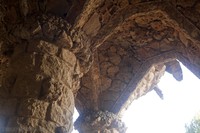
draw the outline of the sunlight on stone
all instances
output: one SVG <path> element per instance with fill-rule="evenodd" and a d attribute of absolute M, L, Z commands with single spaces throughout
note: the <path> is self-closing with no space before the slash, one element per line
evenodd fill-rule
<path fill-rule="evenodd" d="M 186 67 L 181 64 L 183 71 L 183 81 L 179 82 L 174 79 L 172 75 L 166 72 L 164 76 L 162 77 L 158 86 L 162 91 L 164 96 L 164 100 L 161 100 L 158 96 L 155 91 L 152 91 L 137 100 L 135 100 L 124 114 L 123 120 L 128 128 L 127 133 L 148 133 L 146 132 L 153 133 L 185 133 L 185 124 L 189 122 L 198 111 L 200 111 L 200 88 L 199 90 L 200 83 L 198 78 L 189 71 Z"/>
<path fill-rule="evenodd" d="M 179 82 L 174 79 L 172 75 L 166 72 L 164 76 L 162 77 L 158 86 L 162 91 L 164 96 L 164 100 L 161 100 L 154 90 L 137 100 L 135 100 L 124 114 L 123 118 L 122 118 L 128 128 L 127 133 L 148 133 L 146 132 L 153 133 L 185 133 L 185 124 L 190 122 L 190 121 L 197 112 L 200 111 L 200 96 L 199 98 L 200 90 L 199 88 L 200 84 L 199 79 L 184 66 L 181 64 L 183 72 L 183 81 Z M 74 121 L 78 118 L 78 113 L 75 108 Z M 71 133 L 79 133 L 76 129 Z"/>

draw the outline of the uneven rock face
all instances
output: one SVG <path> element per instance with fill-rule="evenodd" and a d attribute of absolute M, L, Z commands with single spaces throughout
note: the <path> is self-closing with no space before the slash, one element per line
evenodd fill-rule
<path fill-rule="evenodd" d="M 97 105 L 99 109 L 112 111 L 113 112 L 117 112 L 122 109 L 121 107 L 126 105 L 125 101 L 132 99 L 136 99 L 144 94 L 150 90 L 156 85 L 159 80 L 161 76 L 158 76 L 154 83 L 153 78 L 145 80 L 144 85 L 145 90 L 139 84 L 140 81 L 144 79 L 145 75 L 150 73 L 149 70 L 153 65 L 157 66 L 162 66 L 167 67 L 167 71 L 171 71 L 171 72 L 178 81 L 182 80 L 182 72 L 179 63 L 175 59 L 189 52 L 189 49 L 185 50 L 184 51 L 184 47 L 188 47 L 186 46 L 188 41 L 195 47 L 194 43 L 192 44 L 192 40 L 185 35 L 184 31 L 175 27 L 173 21 L 167 18 L 162 12 L 159 11 L 155 12 L 151 12 L 134 16 L 125 21 L 120 27 L 117 27 L 110 37 L 98 48 L 98 57 L 94 58 L 98 58 L 96 68 L 100 70 L 98 73 L 93 73 L 92 70 L 89 74 L 94 75 L 99 77 L 99 81 L 94 81 L 95 83 L 100 82 L 100 85 L 96 94 L 100 94 L 97 100 L 101 103 Z M 94 90 L 92 86 L 83 82 L 83 86 L 80 90 L 81 94 L 88 98 L 89 93 L 83 93 L 86 92 L 85 86 L 87 88 L 87 92 L 90 92 L 90 90 Z M 149 75 L 157 75 L 155 70 Z M 91 75 L 83 76 L 83 81 L 88 77 Z M 160 69 L 162 70 L 159 75 L 163 75 L 164 69 Z M 90 77 L 87 81 L 92 80 Z M 176 63 L 173 65 L 171 64 Z"/>
<path fill-rule="evenodd" d="M 166 66 L 166 71 L 172 74 L 175 79 L 179 81 L 181 81 L 183 79 L 182 70 L 179 62 L 175 60 L 170 62 L 169 62 L 165 64 Z"/>
<path fill-rule="evenodd" d="M 107 111 L 105 112 L 101 111 L 95 112 L 92 111 L 85 114 L 82 114 L 75 123 L 75 128 L 79 130 L 79 133 L 113 133 L 124 133 L 126 130 L 126 128 L 124 124 L 118 117 L 118 116 L 112 113 Z"/>
<path fill-rule="evenodd" d="M 157 0 L 114 0 L 110 1 L 106 0 L 60 0 L 56 1 L 50 0 L 0 0 L 0 112 L 0 132 L 67 132 L 71 132 L 73 111 L 75 102 L 78 110 L 82 115 L 90 110 L 94 110 L 99 113 L 88 115 L 89 121 L 85 118 L 80 118 L 81 122 L 78 127 L 81 133 L 94 132 L 90 129 L 97 129 L 97 132 L 104 132 L 108 133 L 113 132 L 120 133 L 125 132 L 123 123 L 120 127 L 118 116 L 129 106 L 129 104 L 134 100 L 154 89 L 159 93 L 159 89 L 155 87 L 165 70 L 172 74 L 178 81 L 182 80 L 183 76 L 178 60 L 188 67 L 196 76 L 200 77 L 200 29 L 199 19 L 200 13 L 200 2 L 197 0 L 171 0 L 167 1 Z M 101 114 L 106 117 L 105 121 L 101 118 Z"/>
<path fill-rule="evenodd" d="M 74 100 L 73 95 L 74 87 L 73 76 L 76 68 L 77 62 L 76 58 L 74 54 L 66 50 L 64 51 L 69 54 L 67 54 L 68 58 L 61 56 L 62 52 L 58 53 L 58 47 L 54 44 L 43 41 L 35 41 L 33 42 L 29 42 L 26 44 L 27 50 L 20 49 L 21 51 L 14 50 L 6 76 L 2 84 L 1 91 L 3 92 L 3 96 L 1 92 L 1 103 L 0 105 L 1 109 L 0 114 L 5 117 L 7 125 L 4 130 L 7 132 L 55 132 L 59 128 L 63 128 L 62 130 L 69 133 L 72 129 L 72 118 L 74 107 Z M 32 47 L 35 46 L 29 52 L 29 47 Z"/>
<path fill-rule="evenodd" d="M 135 5 L 130 4 L 118 9 L 119 12 L 114 12 L 118 15 L 113 15 L 107 23 L 100 28 L 98 34 L 93 39 L 94 44 L 92 46 L 97 46 L 98 58 L 96 68 L 100 70 L 97 74 L 90 71 L 89 75 L 83 77 L 83 80 L 92 75 L 99 77 L 99 81 L 94 81 L 90 77 L 88 81 L 92 80 L 93 84 L 97 83 L 100 84 L 98 91 L 92 93 L 100 96 L 94 101 L 99 101 L 95 107 L 102 110 L 107 110 L 118 113 L 123 112 L 123 108 L 126 108 L 133 100 L 138 98 L 153 89 L 157 90 L 156 85 L 166 69 L 169 72 L 179 81 L 183 79 L 182 71 L 179 64 L 175 59 L 179 59 L 182 63 L 191 69 L 199 78 L 198 68 L 199 69 L 199 48 L 199 29 L 189 22 L 185 15 L 179 12 L 178 8 L 171 5 L 173 2 L 168 3 L 156 2 L 145 2 L 137 1 L 141 4 L 134 3 Z M 91 85 L 84 83 L 77 98 L 77 104 L 83 106 L 81 103 L 87 103 L 87 97 L 91 95 L 91 93 L 84 93 L 87 87 L 87 92 L 95 91 Z M 192 34 L 193 32 L 197 32 L 197 39 Z M 145 80 L 146 75 L 150 75 L 150 79 Z M 190 61 L 194 65 L 188 65 Z M 88 109 L 93 107 L 86 105 Z M 150 68 L 155 68 L 154 70 L 150 70 Z M 95 104 L 92 100 L 90 103 Z"/>
<path fill-rule="evenodd" d="M 82 41 L 83 36 L 81 32 L 79 33 L 72 32 L 70 29 L 70 24 L 64 19 L 59 17 L 63 13 L 62 8 L 59 12 L 53 10 L 60 4 L 54 2 L 55 6 L 53 7 L 51 2 L 47 3 L 47 11 L 56 14 L 41 14 L 42 7 L 36 7 L 42 5 L 37 5 L 32 1 L 29 2 L 25 0 L 26 1 L 9 1 L 11 2 L 1 1 L 2 16 L 1 35 L 1 52 L 0 56 L 1 60 L 0 87 L 0 132 L 4 132 L 8 133 L 13 132 L 35 132 L 48 133 L 62 132 L 71 133 L 73 124 L 72 119 L 75 104 L 74 103 L 74 94 L 79 89 L 80 79 L 84 73 L 88 71 L 91 59 L 88 46 L 84 45 L 85 41 L 90 41 L 86 38 Z M 83 54 L 87 51 L 87 55 Z"/>

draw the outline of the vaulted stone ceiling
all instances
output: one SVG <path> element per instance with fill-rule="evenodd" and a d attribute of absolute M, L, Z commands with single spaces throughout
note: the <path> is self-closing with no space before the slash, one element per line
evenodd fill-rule
<path fill-rule="evenodd" d="M 83 27 L 83 29 L 87 35 L 92 37 L 92 49 L 96 50 L 92 67 L 89 72 L 82 79 L 82 86 L 77 96 L 77 108 L 83 110 L 86 108 L 106 110 L 117 113 L 121 112 L 135 99 L 145 94 L 155 86 L 163 74 L 165 70 L 169 70 L 170 66 L 177 70 L 169 71 L 178 81 L 182 80 L 182 71 L 179 64 L 176 59 L 180 60 L 185 65 L 199 77 L 199 65 L 197 65 L 199 61 L 199 41 L 200 33 L 198 25 L 200 17 L 199 10 L 199 1 L 132 1 L 105 1 L 101 6 L 97 8 Z"/>
<path fill-rule="evenodd" d="M 182 71 L 179 64 L 176 59 L 180 60 L 186 66 L 200 79 L 200 0 L 56 0 L 0 0 L 0 45 L 0 60 L 1 64 L 0 69 L 0 85 L 9 88 L 16 81 L 17 77 L 8 78 L 9 65 L 17 67 L 16 70 L 21 70 L 23 63 L 29 61 L 29 56 L 25 56 L 17 60 L 16 58 L 24 51 L 32 54 L 30 58 L 35 57 L 36 53 L 48 53 L 48 55 L 57 56 L 51 60 L 47 58 L 46 66 L 55 64 L 56 70 L 52 72 L 64 75 L 59 70 L 63 69 L 67 66 L 73 66 L 73 70 L 70 69 L 70 75 L 62 77 L 66 83 L 71 80 L 71 83 L 65 85 L 71 87 L 75 96 L 76 106 L 79 112 L 83 113 L 89 110 L 106 110 L 118 114 L 122 113 L 129 105 L 134 100 L 154 89 L 157 90 L 156 85 L 163 74 L 165 70 L 169 72 L 179 81 L 183 78 Z M 60 65 L 60 62 L 72 60 L 67 65 Z M 1 91 L 0 96 L 4 98 L 5 94 Z M 37 59 L 43 58 L 39 55 Z"/>

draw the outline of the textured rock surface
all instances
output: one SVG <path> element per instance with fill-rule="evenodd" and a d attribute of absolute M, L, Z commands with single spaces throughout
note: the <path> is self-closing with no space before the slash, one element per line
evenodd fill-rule
<path fill-rule="evenodd" d="M 124 124 L 117 115 L 114 114 L 110 112 L 106 111 L 106 112 L 101 111 L 95 112 L 92 111 L 84 114 L 81 114 L 75 123 L 75 128 L 79 130 L 79 133 L 113 133 L 125 133 L 126 129 L 125 125 Z"/>
<path fill-rule="evenodd" d="M 79 89 L 80 79 L 84 73 L 86 73 L 89 68 L 91 60 L 89 49 L 84 43 L 89 40 L 85 37 L 83 42 L 82 39 L 85 35 L 80 32 L 78 33 L 70 31 L 70 24 L 65 19 L 61 18 L 64 14 L 64 10 L 70 3 L 63 1 L 60 3 L 55 2 L 41 3 L 35 3 L 32 1 L 28 1 L 1 1 L 2 18 L 1 37 L 1 52 L 0 56 L 1 60 L 0 83 L 0 132 L 40 132 L 45 133 L 64 132 L 68 133 L 72 131 L 72 119 L 75 104 L 74 103 L 74 93 Z M 41 12 L 50 12 L 53 14 L 44 14 Z M 46 11 L 43 11 L 43 5 Z M 87 51 L 87 55 L 83 54 Z"/>
<path fill-rule="evenodd" d="M 65 132 L 69 133 L 71 131 L 73 110 L 76 102 L 76 107 L 81 114 L 90 110 L 98 111 L 103 110 L 105 116 L 108 117 L 108 111 L 117 115 L 123 112 L 130 104 L 134 100 L 154 89 L 159 95 L 159 91 L 156 86 L 165 70 L 172 74 L 176 80 L 180 81 L 183 77 L 179 62 L 176 61 L 176 58 L 189 68 L 196 76 L 200 78 L 200 6 L 199 0 L 171 0 L 167 1 L 159 0 L 80 0 L 59 0 L 55 1 L 51 0 L 0 0 L 0 111 L 0 131 L 11 132 Z M 118 130 L 119 125 L 111 129 L 106 125 L 102 125 L 101 118 L 97 123 L 101 122 L 100 126 L 105 126 L 105 131 L 100 132 L 125 132 Z M 82 123 L 79 127 L 80 132 L 87 132 L 85 127 L 89 128 L 100 127 L 96 125 L 92 127 L 83 122 L 87 119 L 83 119 Z M 91 119 L 91 121 L 95 121 L 95 117 Z"/>
<path fill-rule="evenodd" d="M 70 132 L 72 125 L 72 117 L 74 108 L 74 104 L 73 91 L 77 90 L 77 88 L 73 87 L 75 83 L 74 79 L 75 80 L 79 81 L 73 78 L 75 74 L 75 70 L 77 66 L 77 59 L 73 53 L 65 50 L 65 53 L 68 53 L 68 58 L 62 56 L 58 56 L 63 52 L 57 53 L 59 48 L 62 52 L 64 48 L 60 48 L 54 44 L 42 41 L 36 41 L 32 42 L 26 42 L 27 48 L 32 47 L 31 50 L 23 51 L 23 49 L 18 49 L 22 52 L 18 53 L 15 49 L 11 59 L 10 64 L 7 71 L 2 84 L 1 89 L 4 95 L 1 96 L 1 109 L 0 114 L 6 116 L 7 125 L 5 129 L 6 132 L 55 132 L 57 128 L 62 127 L 67 131 L 65 132 Z"/>
<path fill-rule="evenodd" d="M 165 69 L 172 74 L 179 81 L 183 79 L 182 71 L 179 64 L 175 59 L 178 59 L 199 77 L 200 76 L 197 70 L 199 69 L 198 61 L 199 55 L 199 36 L 196 38 L 190 33 L 195 32 L 199 32 L 198 28 L 194 25 L 181 13 L 179 11 L 176 6 L 172 7 L 173 1 L 164 3 L 158 1 L 154 2 L 144 2 L 138 1 L 138 3 L 131 2 L 122 8 L 117 9 L 121 12 L 116 12 L 117 16 L 113 15 L 107 23 L 101 27 L 96 37 L 93 37 L 93 46 L 97 47 L 98 54 L 97 67 L 100 71 L 97 73 L 90 72 L 88 75 L 83 77 L 83 80 L 92 75 L 99 76 L 99 81 L 92 81 L 94 85 L 96 82 L 101 83 L 96 93 L 100 96 L 96 99 L 100 103 L 94 106 L 102 110 L 108 110 L 112 112 L 118 113 L 128 106 L 132 100 L 136 99 L 153 89 L 156 84 L 157 84 Z M 77 98 L 77 105 L 83 106 L 80 101 L 84 101 L 83 104 L 90 100 L 86 99 L 92 93 L 83 93 L 86 92 L 90 92 L 94 88 L 89 84 L 86 85 L 87 91 L 85 89 L 85 83 L 84 83 Z M 161 65 L 165 68 L 151 72 L 149 68 L 160 67 Z M 150 79 L 145 79 L 145 75 L 152 75 Z M 87 109 L 92 107 L 87 105 Z M 189 65 L 191 63 L 194 65 Z M 93 102 L 88 102 L 93 104 Z"/>

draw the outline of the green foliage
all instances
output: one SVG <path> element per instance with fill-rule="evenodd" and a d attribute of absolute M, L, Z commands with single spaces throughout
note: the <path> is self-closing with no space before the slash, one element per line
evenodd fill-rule
<path fill-rule="evenodd" d="M 197 117 L 193 118 L 193 119 L 190 124 L 189 124 L 185 126 L 186 130 L 186 133 L 200 133 L 200 117 L 195 116 Z"/>

